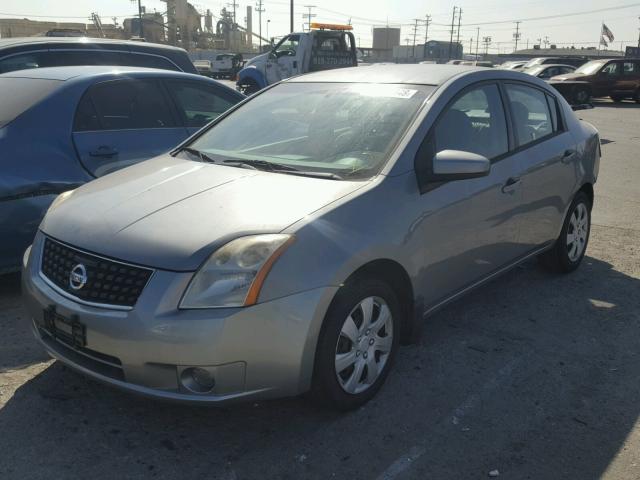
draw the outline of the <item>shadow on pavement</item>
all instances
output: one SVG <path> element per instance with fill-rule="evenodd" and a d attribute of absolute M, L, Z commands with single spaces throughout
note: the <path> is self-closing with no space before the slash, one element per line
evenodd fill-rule
<path fill-rule="evenodd" d="M 122 478 L 126 477 L 239 479 L 244 478 L 375 478 L 396 460 L 411 451 L 420 451 L 403 478 L 483 478 L 496 467 L 507 478 L 599 478 L 622 446 L 639 415 L 640 323 L 640 281 L 613 269 L 611 264 L 588 257 L 578 271 L 565 277 L 548 274 L 531 261 L 429 318 L 420 344 L 402 349 L 392 375 L 376 399 L 358 411 L 342 414 L 325 411 L 299 399 L 293 399 L 223 408 L 208 408 L 166 404 L 134 397 L 90 381 L 56 363 L 22 386 L 0 412 L 0 478 Z"/>
<path fill-rule="evenodd" d="M 0 275 L 0 374 L 7 371 L 25 368 L 35 363 L 44 361 L 49 358 L 34 341 L 26 321 L 22 321 L 23 311 L 20 296 L 20 273 Z"/>
<path fill-rule="evenodd" d="M 622 102 L 605 101 L 601 99 L 597 99 L 592 102 L 596 108 L 640 108 L 640 104 L 631 99 L 620 101 Z"/>

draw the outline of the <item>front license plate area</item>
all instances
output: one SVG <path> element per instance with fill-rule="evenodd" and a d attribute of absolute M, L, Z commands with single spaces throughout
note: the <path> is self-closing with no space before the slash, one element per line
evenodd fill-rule
<path fill-rule="evenodd" d="M 80 348 L 86 346 L 86 328 L 79 320 L 77 315 L 73 315 L 68 318 L 57 313 L 53 305 L 44 310 L 44 315 L 43 315 L 45 327 L 53 337 L 75 348 Z"/>

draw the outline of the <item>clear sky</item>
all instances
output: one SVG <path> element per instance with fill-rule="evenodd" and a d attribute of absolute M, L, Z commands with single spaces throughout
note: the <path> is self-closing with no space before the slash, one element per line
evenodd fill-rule
<path fill-rule="evenodd" d="M 610 48 L 619 49 L 621 45 L 637 45 L 640 23 L 640 1 L 628 0 L 486 0 L 446 0 L 431 2 L 407 0 L 296 0 L 294 23 L 296 30 L 301 29 L 304 21 L 302 14 L 308 11 L 303 5 L 316 5 L 311 11 L 317 15 L 313 20 L 346 24 L 350 18 L 361 46 L 370 46 L 372 37 L 372 25 L 402 25 L 402 43 L 413 42 L 413 24 L 415 18 L 423 19 L 430 13 L 433 22 L 429 31 L 429 39 L 448 40 L 453 6 L 462 7 L 461 38 L 467 50 L 471 39 L 480 27 L 480 38 L 491 35 L 493 53 L 512 51 L 516 20 L 521 20 L 520 29 L 522 35 L 519 47 L 537 43 L 537 39 L 548 37 L 550 43 L 581 46 L 596 45 L 603 20 L 616 37 Z M 137 2 L 129 0 L 0 0 L 0 19 L 16 15 L 27 18 L 58 21 L 85 21 L 92 12 L 97 12 L 105 23 L 111 23 L 110 17 L 117 16 L 119 22 L 137 12 Z M 266 22 L 269 18 L 269 35 L 274 37 L 289 31 L 289 0 L 263 0 L 263 36 L 266 36 Z M 191 2 L 200 12 L 209 9 L 217 16 L 222 7 L 233 1 L 195 0 Z M 237 0 L 237 22 L 243 25 L 248 4 L 255 6 L 256 2 Z M 166 4 L 158 0 L 142 0 L 148 11 L 166 11 Z M 608 10 L 586 14 L 534 20 L 539 17 L 549 17 L 604 9 Z M 418 29 L 417 42 L 424 41 L 425 28 L 423 22 Z M 254 12 L 254 31 L 258 30 L 257 12 Z"/>

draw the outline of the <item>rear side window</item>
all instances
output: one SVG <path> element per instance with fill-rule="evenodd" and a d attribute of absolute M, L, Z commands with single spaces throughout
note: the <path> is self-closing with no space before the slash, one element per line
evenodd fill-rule
<path fill-rule="evenodd" d="M 18 116 L 39 102 L 64 83 L 58 80 L 40 79 L 18 78 L 0 78 L 0 120 L 0 128 L 6 125 Z"/>
<path fill-rule="evenodd" d="M 169 90 L 173 96 L 179 110 L 184 115 L 186 127 L 202 127 L 239 102 L 240 99 L 234 99 L 222 93 L 217 88 L 197 84 L 193 82 L 171 81 L 167 81 L 170 87 Z"/>
<path fill-rule="evenodd" d="M 457 150 L 475 153 L 491 159 L 508 152 L 508 143 L 507 130 L 503 107 L 497 85 L 491 84 L 474 88 L 462 94 L 452 105 L 448 106 L 438 120 L 434 132 L 433 137 L 435 152 L 446 150 Z"/>
<path fill-rule="evenodd" d="M 134 66 L 148 68 L 152 68 L 175 71 L 182 71 L 170 61 L 164 57 L 154 55 L 140 54 L 124 54 L 122 58 L 120 65 Z"/>
<path fill-rule="evenodd" d="M 144 80 L 119 80 L 101 83 L 93 86 L 83 98 L 79 105 L 75 121 L 76 131 L 101 129 L 106 130 L 164 128 L 175 127 L 176 123 L 173 118 L 168 101 L 157 81 Z"/>
<path fill-rule="evenodd" d="M 640 74 L 640 64 L 635 62 L 624 62 L 623 67 L 623 75 L 636 75 Z"/>
<path fill-rule="evenodd" d="M 547 136 L 553 133 L 553 122 L 547 101 L 545 93 L 538 89 L 521 85 L 507 84 L 506 87 L 518 146 L 523 146 Z"/>

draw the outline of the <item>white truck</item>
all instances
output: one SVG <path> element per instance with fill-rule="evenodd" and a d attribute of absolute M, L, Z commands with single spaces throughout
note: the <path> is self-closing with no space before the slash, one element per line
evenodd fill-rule
<path fill-rule="evenodd" d="M 293 76 L 314 71 L 357 66 L 357 56 L 354 36 L 349 25 L 341 25 L 312 23 L 310 32 L 292 33 L 284 37 L 268 52 L 257 56 L 249 60 L 238 74 L 237 84 L 237 90 L 247 95 L 252 94 L 267 86 Z"/>

